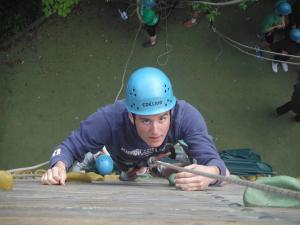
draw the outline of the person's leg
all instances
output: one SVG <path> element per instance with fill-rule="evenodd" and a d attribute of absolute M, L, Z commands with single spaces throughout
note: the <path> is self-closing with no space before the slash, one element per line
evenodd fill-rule
<path fill-rule="evenodd" d="M 145 25 L 145 28 L 149 36 L 149 41 L 148 41 L 144 43 L 143 42 L 143 47 L 148 48 L 146 47 L 151 47 L 156 45 L 157 38 L 156 31 L 156 24 L 155 26 L 151 26 Z"/>
<path fill-rule="evenodd" d="M 95 172 L 97 171 L 96 166 L 95 158 L 93 154 L 90 152 L 89 152 L 85 154 L 84 159 L 82 162 L 76 162 L 71 169 L 71 171 L 76 172 L 84 171 L 89 172 Z"/>
<path fill-rule="evenodd" d="M 273 61 L 272 62 L 272 69 L 274 73 L 277 73 L 278 71 L 278 64 L 280 63 Z"/>
<path fill-rule="evenodd" d="M 288 39 L 284 39 L 277 42 L 273 43 L 270 45 L 270 49 L 275 52 L 283 54 L 284 52 L 286 55 L 287 51 L 284 50 L 288 48 L 289 43 Z M 274 55 L 273 59 L 274 58 L 276 60 L 282 61 L 286 61 L 291 57 L 279 55 Z M 272 64 L 272 68 L 273 72 L 277 73 L 278 71 L 278 67 L 279 63 L 273 61 Z M 286 63 L 282 62 L 281 64 L 284 71 L 287 72 L 288 70 L 288 66 Z"/>
<path fill-rule="evenodd" d="M 281 65 L 284 72 L 288 72 L 288 65 L 289 64 L 285 63 L 285 61 L 287 61 L 290 57 L 279 55 L 275 55 L 274 58 L 275 60 L 284 61 L 284 62 L 281 62 Z M 278 72 L 278 64 L 280 63 L 276 62 L 273 61 L 272 64 L 272 68 L 274 72 Z M 281 54 L 288 54 L 287 52 L 283 51 L 282 50 Z"/>
<path fill-rule="evenodd" d="M 290 100 L 289 102 L 288 102 L 281 106 L 276 109 L 276 112 L 278 116 L 282 115 L 288 112 L 292 109 L 292 104 Z"/>
<path fill-rule="evenodd" d="M 289 57 L 278 55 L 276 55 L 273 57 L 275 61 L 276 60 L 283 61 L 281 62 L 280 63 L 284 72 L 288 72 L 288 64 L 284 62 L 286 61 L 290 58 Z M 272 61 L 272 68 L 273 72 L 277 73 L 278 72 L 278 68 L 279 62 Z M 284 54 L 288 54 L 283 51 L 280 53 Z"/>
<path fill-rule="evenodd" d="M 281 62 L 281 65 L 284 72 L 288 72 L 288 64 L 284 62 Z"/>

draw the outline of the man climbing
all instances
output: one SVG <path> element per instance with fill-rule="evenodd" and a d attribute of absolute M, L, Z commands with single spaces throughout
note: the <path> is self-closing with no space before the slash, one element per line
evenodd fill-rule
<path fill-rule="evenodd" d="M 205 121 L 199 111 L 184 100 L 179 100 L 173 95 L 172 86 L 168 77 L 159 69 L 152 67 L 145 67 L 137 70 L 131 75 L 128 81 L 125 100 L 120 100 L 113 104 L 100 108 L 80 124 L 80 128 L 72 132 L 70 136 L 61 143 L 54 151 L 50 161 L 50 169 L 43 175 L 41 180 L 43 184 L 65 184 L 66 172 L 73 164 L 73 160 L 82 161 L 86 153 L 90 152 L 94 154 L 105 146 L 119 170 L 122 171 L 122 178 L 135 179 L 138 173 L 143 172 L 148 166 L 148 159 L 153 156 L 159 156 L 167 153 L 171 150 L 167 146 L 178 141 L 183 140 L 188 146 L 185 150 L 192 164 L 186 167 L 217 175 L 226 175 L 226 168 L 218 153 L 210 135 L 208 133 Z M 213 184 L 218 183 L 216 180 L 186 172 L 181 172 L 176 175 L 176 187 L 183 190 L 202 190 Z"/>

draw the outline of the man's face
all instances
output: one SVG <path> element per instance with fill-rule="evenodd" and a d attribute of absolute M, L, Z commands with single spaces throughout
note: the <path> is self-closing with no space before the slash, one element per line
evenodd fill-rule
<path fill-rule="evenodd" d="M 155 148 L 161 146 L 168 132 L 170 125 L 170 111 L 167 112 L 155 115 L 148 116 L 136 115 L 135 118 L 135 125 L 138 133 L 141 138 L 151 147 Z M 129 114 L 130 118 L 133 119 L 131 114 Z"/>

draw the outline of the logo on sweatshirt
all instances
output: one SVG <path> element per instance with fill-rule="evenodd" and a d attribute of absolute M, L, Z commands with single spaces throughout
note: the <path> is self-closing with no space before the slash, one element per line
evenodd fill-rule
<path fill-rule="evenodd" d="M 59 148 L 57 149 L 53 152 L 52 157 L 53 157 L 57 156 L 61 154 L 61 149 Z"/>

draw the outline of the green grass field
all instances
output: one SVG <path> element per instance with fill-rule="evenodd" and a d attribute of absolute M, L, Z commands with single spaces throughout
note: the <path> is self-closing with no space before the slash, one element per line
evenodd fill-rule
<path fill-rule="evenodd" d="M 117 11 L 117 4 L 107 4 L 96 0 L 83 2 L 78 9 L 66 18 L 52 17 L 34 31 L 26 35 L 10 49 L 0 52 L 0 134 L 0 169 L 6 169 L 33 165 L 49 160 L 53 148 L 61 142 L 84 119 L 99 107 L 113 102 L 120 88 L 123 71 L 133 46 L 136 33 L 139 25 L 135 14 L 126 21 L 121 20 Z M 208 22 L 204 19 L 196 26 L 190 29 L 184 28 L 181 22 L 188 17 L 188 9 L 177 9 L 165 20 L 161 20 L 158 30 L 158 44 L 154 48 L 145 49 L 140 46 L 147 38 L 146 32 L 141 30 L 136 40 L 132 56 L 129 60 L 125 80 L 134 69 L 145 66 L 157 66 L 164 70 L 171 78 L 177 98 L 184 99 L 193 104 L 201 111 L 207 122 L 210 134 L 213 136 L 218 149 L 251 148 L 260 153 L 264 161 L 272 165 L 276 172 L 293 176 L 300 176 L 299 158 L 300 134 L 300 124 L 293 121 L 293 112 L 278 118 L 274 116 L 274 109 L 289 100 L 296 77 L 296 69 L 291 65 L 288 73 L 280 72 L 276 74 L 272 72 L 270 62 L 260 60 L 242 53 L 227 44 L 208 28 Z M 258 3 L 244 12 L 234 7 L 226 7 L 216 22 L 217 30 L 242 43 L 254 46 L 258 41 L 256 36 L 263 13 L 269 9 L 267 4 L 263 7 Z M 161 55 L 170 50 L 169 54 Z"/>

